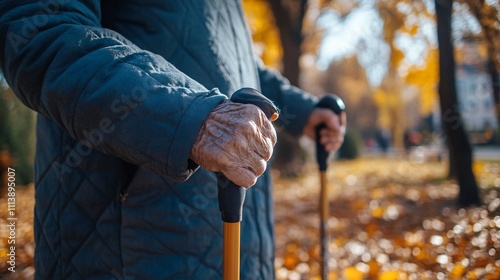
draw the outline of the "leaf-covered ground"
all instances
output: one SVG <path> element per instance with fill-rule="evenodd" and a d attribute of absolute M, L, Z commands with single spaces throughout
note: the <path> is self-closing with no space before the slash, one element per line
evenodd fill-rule
<path fill-rule="evenodd" d="M 330 240 L 329 253 L 330 279 L 380 279 L 384 280 L 399 279 L 500 279 L 500 162 L 479 162 L 474 165 L 484 202 L 484 206 L 465 209 L 458 208 L 455 203 L 459 187 L 454 182 L 443 179 L 447 171 L 446 166 L 439 163 L 422 164 L 388 159 L 363 159 L 350 162 L 332 163 L 328 172 L 330 192 L 330 217 L 328 227 Z M 318 279 L 319 267 L 319 230 L 318 202 L 319 181 L 315 167 L 311 166 L 300 180 L 276 180 L 275 197 L 277 249 L 276 267 L 278 279 Z"/>
<path fill-rule="evenodd" d="M 0 198 L 0 218 L 1 222 L 0 231 L 0 279 L 12 280 L 16 279 L 33 279 L 34 273 L 33 259 L 35 246 L 34 243 L 33 223 L 34 195 L 34 189 L 32 185 L 21 187 L 16 188 L 16 202 L 15 209 L 16 227 L 15 244 L 16 248 L 15 253 L 15 273 L 8 271 L 9 249 L 11 245 L 8 244 L 9 236 L 9 230 L 7 226 L 8 222 L 7 201 L 4 191 L 2 198 Z"/>
<path fill-rule="evenodd" d="M 330 241 L 330 279 L 379 279 L 383 280 L 398 279 L 500 279 L 500 162 L 479 162 L 474 165 L 484 202 L 484 206 L 465 209 L 457 208 L 455 204 L 458 188 L 454 182 L 443 179 L 447 168 L 439 163 L 420 164 L 402 160 L 366 158 L 347 162 L 333 162 L 328 172 L 330 196 L 331 217 L 328 222 Z M 276 240 L 276 270 L 278 279 L 318 279 L 319 230 L 318 203 L 319 180 L 314 164 L 306 167 L 303 177 L 293 180 L 275 179 Z M 32 226 L 33 214 L 33 186 L 17 190 L 16 274 L 6 272 L 8 231 L 3 225 L 0 229 L 0 279 L 32 279 L 34 271 L 33 264 L 34 247 Z M 2 197 L 0 213 L 2 225 L 6 223 L 6 200 Z"/>

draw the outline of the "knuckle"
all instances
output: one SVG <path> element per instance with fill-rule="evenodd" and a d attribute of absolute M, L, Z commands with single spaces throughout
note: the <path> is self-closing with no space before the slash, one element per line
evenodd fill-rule
<path fill-rule="evenodd" d="M 257 165 L 255 169 L 256 175 L 255 173 L 256 177 L 257 177 L 263 174 L 265 171 L 267 167 L 267 164 L 265 160 L 261 160 Z"/>
<path fill-rule="evenodd" d="M 277 134 L 275 128 L 274 130 L 274 126 L 271 131 L 271 138 L 273 146 L 277 143 Z"/>
<path fill-rule="evenodd" d="M 265 160 L 268 161 L 269 161 L 272 156 L 273 152 L 273 146 L 269 146 L 267 152 L 267 154 L 265 156 Z"/>
<path fill-rule="evenodd" d="M 253 185 L 254 177 L 255 177 L 252 172 L 247 169 L 239 167 L 232 169 L 226 173 L 224 173 L 230 181 L 234 182 L 236 185 L 247 188 Z"/>
<path fill-rule="evenodd" d="M 257 176 L 254 175 L 252 171 L 246 170 L 246 171 L 242 173 L 241 179 L 241 183 L 240 185 L 247 188 L 253 186 L 255 183 L 257 179 Z"/>
<path fill-rule="evenodd" d="M 234 128 L 234 133 L 237 135 L 248 135 L 252 128 L 251 123 L 247 121 L 243 121 L 239 123 L 239 125 Z"/>

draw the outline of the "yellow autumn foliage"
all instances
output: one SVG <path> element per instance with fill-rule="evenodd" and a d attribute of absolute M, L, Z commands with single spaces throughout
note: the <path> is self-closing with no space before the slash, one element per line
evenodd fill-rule
<path fill-rule="evenodd" d="M 453 267 L 450 273 L 450 279 L 462 279 L 463 276 L 465 272 L 465 267 L 460 263 L 456 263 Z"/>
<path fill-rule="evenodd" d="M 404 80 L 409 84 L 416 86 L 420 92 L 420 112 L 422 116 L 428 116 L 432 111 L 437 100 L 437 88 L 439 76 L 438 50 L 436 48 L 430 49 L 425 59 L 425 63 L 422 67 L 416 66 L 411 66 Z"/>
<path fill-rule="evenodd" d="M 390 64 L 395 67 L 393 68 L 396 69 L 403 60 L 405 58 L 405 54 L 398 48 L 394 46 L 391 47 Z"/>
<path fill-rule="evenodd" d="M 279 31 L 277 27 L 270 7 L 268 1 L 262 0 L 243 0 L 243 7 L 251 32 L 257 54 L 259 54 L 265 64 L 274 68 L 278 69 L 280 68 L 283 52 L 279 35 Z"/>
<path fill-rule="evenodd" d="M 402 32 L 406 33 L 412 36 L 415 36 L 419 30 L 419 26 L 417 25 L 407 26 L 409 25 L 404 25 L 402 28 Z"/>
<path fill-rule="evenodd" d="M 348 280 L 363 280 L 364 276 L 364 273 L 360 271 L 355 267 L 346 267 L 343 273 L 344 278 Z"/>
<path fill-rule="evenodd" d="M 378 278 L 380 280 L 402 280 L 407 279 L 406 275 L 404 272 L 397 270 L 388 270 L 390 271 L 386 271 L 380 274 Z"/>

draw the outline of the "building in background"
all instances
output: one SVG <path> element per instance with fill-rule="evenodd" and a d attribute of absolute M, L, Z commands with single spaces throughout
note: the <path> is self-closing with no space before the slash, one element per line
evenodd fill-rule
<path fill-rule="evenodd" d="M 488 73 L 483 69 L 474 65 L 468 64 L 457 65 L 457 79 L 456 83 L 458 96 L 459 108 L 463 118 L 465 127 L 470 134 L 471 143 L 487 143 L 491 141 L 494 136 L 494 132 L 498 126 L 495 111 L 495 105 L 493 97 L 491 81 Z"/>

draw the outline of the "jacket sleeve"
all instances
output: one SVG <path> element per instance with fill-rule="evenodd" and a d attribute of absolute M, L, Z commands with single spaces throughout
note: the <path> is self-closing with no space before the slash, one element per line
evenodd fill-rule
<path fill-rule="evenodd" d="M 74 138 L 101 151 L 177 180 L 185 180 L 197 167 L 188 160 L 191 147 L 203 122 L 214 107 L 226 98 L 216 89 L 208 90 L 184 74 L 158 55 L 142 50 L 117 33 L 100 27 L 100 1 L 51 0 L 47 1 L 23 0 L 1 0 L 0 5 L 0 65 L 6 79 L 20 100 L 29 107 L 54 121 Z"/>
<path fill-rule="evenodd" d="M 266 68 L 260 59 L 258 59 L 259 71 L 259 78 L 260 80 L 262 93 L 270 99 L 273 100 L 280 110 L 281 111 L 280 116 L 275 123 L 290 134 L 294 136 L 300 136 L 311 112 L 317 102 L 317 98 L 309 94 L 290 84 L 288 80 L 275 70 L 268 68 Z"/>

